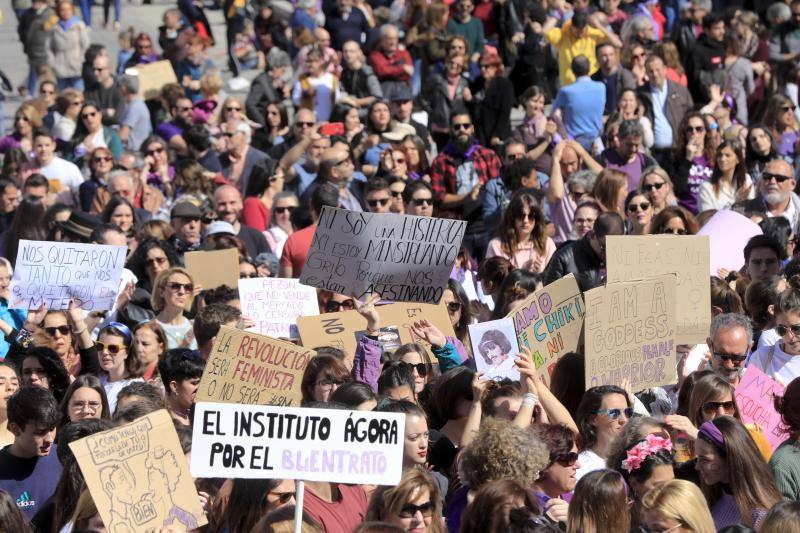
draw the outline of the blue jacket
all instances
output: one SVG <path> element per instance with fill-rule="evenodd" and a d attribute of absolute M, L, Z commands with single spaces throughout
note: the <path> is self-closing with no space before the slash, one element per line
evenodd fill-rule
<path fill-rule="evenodd" d="M 27 310 L 21 309 L 8 309 L 8 301 L 4 299 L 0 299 L 0 319 L 11 325 L 14 329 L 19 330 L 24 323 L 27 316 Z M 0 336 L 0 359 L 4 359 L 8 353 L 10 345 L 5 339 Z"/>

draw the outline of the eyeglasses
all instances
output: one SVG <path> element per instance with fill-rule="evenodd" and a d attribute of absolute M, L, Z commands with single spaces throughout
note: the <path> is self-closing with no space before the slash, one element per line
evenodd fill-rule
<path fill-rule="evenodd" d="M 77 401 L 69 403 L 69 409 L 76 411 L 82 411 L 87 409 L 93 412 L 96 412 L 103 407 L 101 401 Z"/>
<path fill-rule="evenodd" d="M 706 131 L 706 127 L 704 126 L 687 126 L 686 131 L 686 132 L 690 134 L 693 133 L 702 133 Z"/>
<path fill-rule="evenodd" d="M 481 70 L 492 68 L 497 66 L 493 64 L 481 64 L 480 67 Z"/>
<path fill-rule="evenodd" d="M 631 418 L 633 414 L 633 408 L 627 407 L 623 409 L 616 408 L 612 409 L 601 409 L 594 412 L 597 414 L 603 414 L 607 416 L 611 421 L 616 420 L 620 418 L 623 414 L 627 418 Z"/>
<path fill-rule="evenodd" d="M 413 201 L 414 205 L 418 206 L 429 205 L 433 205 L 433 199 L 431 198 L 415 198 L 411 201 Z"/>
<path fill-rule="evenodd" d="M 275 207 L 274 210 L 276 214 L 283 214 L 287 212 L 292 213 L 296 208 L 296 206 L 285 206 L 283 207 Z"/>
<path fill-rule="evenodd" d="M 404 505 L 398 513 L 398 516 L 402 518 L 412 518 L 419 512 L 426 518 L 432 516 L 434 508 L 434 504 L 430 501 L 420 505 L 408 504 Z"/>
<path fill-rule="evenodd" d="M 459 302 L 450 302 L 447 304 L 447 308 L 449 312 L 454 313 L 461 310 L 462 306 L 463 305 Z"/>
<path fill-rule="evenodd" d="M 225 111 L 228 112 L 240 111 L 243 109 L 240 107 L 225 107 Z"/>
<path fill-rule="evenodd" d="M 782 106 L 781 108 L 782 112 L 792 112 L 795 110 L 795 106 L 793 105 L 789 106 Z"/>
<path fill-rule="evenodd" d="M 28 122 L 30 121 L 29 118 L 23 115 L 22 115 L 14 117 L 16 122 L 21 121 Z"/>
<path fill-rule="evenodd" d="M 182 289 L 186 292 L 193 292 L 193 283 L 188 283 L 184 284 L 176 282 L 172 282 L 167 284 L 168 288 L 173 291 L 178 292 Z"/>
<path fill-rule="evenodd" d="M 731 361 L 736 364 L 742 363 L 747 359 L 747 355 L 731 354 L 713 352 L 714 357 L 718 358 L 724 362 Z M 800 326 L 798 326 L 798 332 L 800 332 Z"/>
<path fill-rule="evenodd" d="M 125 345 L 110 344 L 106 344 L 99 341 L 95 343 L 99 352 L 106 351 L 112 354 L 116 354 L 125 349 Z"/>
<path fill-rule="evenodd" d="M 342 302 L 334 301 L 328 301 L 325 305 L 325 310 L 328 312 L 337 312 L 343 309 L 347 310 L 351 310 L 355 309 L 355 303 L 351 298 Z"/>
<path fill-rule="evenodd" d="M 97 156 L 92 158 L 92 162 L 96 163 L 105 162 L 109 162 L 114 161 L 112 157 Z"/>
<path fill-rule="evenodd" d="M 157 148 L 151 149 L 146 151 L 146 155 L 151 156 L 157 154 L 162 153 L 166 150 L 162 147 Z"/>
<path fill-rule="evenodd" d="M 642 202 L 638 204 L 634 203 L 633 203 L 628 206 L 628 211 L 631 213 L 635 213 L 639 211 L 639 210 L 644 211 L 648 210 L 650 208 L 651 204 L 648 202 Z"/>
<path fill-rule="evenodd" d="M 398 165 L 407 163 L 405 162 L 407 161 L 403 158 L 393 159 L 394 164 Z"/>
<path fill-rule="evenodd" d="M 167 257 L 163 256 L 158 257 L 148 258 L 147 258 L 144 263 L 148 266 L 162 265 L 167 261 Z"/>
<path fill-rule="evenodd" d="M 47 334 L 51 337 L 55 337 L 56 332 L 60 333 L 63 336 L 70 334 L 72 330 L 71 326 L 67 325 L 62 325 L 55 327 L 45 327 L 44 329 Z"/>
<path fill-rule="evenodd" d="M 458 130 L 468 130 L 472 127 L 472 123 L 453 123 L 451 126 L 452 129 L 457 131 Z"/>
<path fill-rule="evenodd" d="M 399 198 L 402 196 L 403 192 L 401 191 L 390 191 L 393 198 Z"/>
<path fill-rule="evenodd" d="M 91 112 L 83 113 L 81 116 L 82 119 L 86 119 L 95 117 L 98 113 L 95 111 Z"/>
<path fill-rule="evenodd" d="M 665 228 L 662 233 L 663 234 L 684 235 L 685 235 L 689 232 L 686 229 L 682 228 Z"/>
<path fill-rule="evenodd" d="M 427 375 L 428 369 L 427 365 L 424 363 L 418 363 L 414 364 L 410 363 L 403 363 L 413 371 L 415 368 L 419 376 L 424 377 Z"/>
<path fill-rule="evenodd" d="M 795 177 L 791 176 L 787 176 L 773 173 L 769 172 L 763 172 L 762 177 L 763 181 L 768 182 L 773 179 L 775 179 L 776 183 L 782 183 Z"/>
<path fill-rule="evenodd" d="M 290 501 L 295 496 L 295 492 L 277 492 L 271 491 L 267 493 L 267 500 L 272 504 L 279 503 L 280 505 L 284 505 Z M 274 500 L 270 501 L 269 496 L 275 496 L 278 497 Z"/>
<path fill-rule="evenodd" d="M 717 402 L 713 401 L 709 401 L 702 405 L 702 410 L 707 413 L 717 412 L 721 406 L 725 412 L 734 412 L 736 405 L 734 401 Z"/>
<path fill-rule="evenodd" d="M 658 183 L 645 184 L 642 189 L 646 192 L 650 192 L 654 189 L 656 190 L 660 190 L 666 183 L 667 182 L 656 182 Z"/>
<path fill-rule="evenodd" d="M 643 58 L 645 58 L 647 54 L 644 52 L 639 52 L 641 53 L 632 54 L 632 57 L 636 59 Z"/>
<path fill-rule="evenodd" d="M 376 199 L 368 200 L 367 202 L 370 207 L 374 208 L 378 206 L 378 205 L 382 206 L 386 206 L 390 200 L 387 198 L 384 198 L 380 199 Z"/>
<path fill-rule="evenodd" d="M 344 384 L 347 381 L 343 379 L 336 379 L 326 378 L 316 382 L 316 385 L 325 388 L 329 388 L 335 385 L 338 387 Z"/>
<path fill-rule="evenodd" d="M 552 463 L 557 463 L 564 467 L 570 466 L 576 463 L 579 458 L 579 454 L 576 452 L 569 452 L 567 453 L 559 454 L 553 459 Z"/>
<path fill-rule="evenodd" d="M 789 326 L 781 325 L 777 325 L 775 328 L 776 332 L 782 337 L 786 335 L 790 331 L 795 336 L 800 336 L 800 324 L 794 324 Z"/>
<path fill-rule="evenodd" d="M 520 213 L 515 216 L 516 220 L 521 221 L 527 220 L 533 222 L 535 222 L 536 218 L 536 214 L 534 212 L 530 212 L 528 213 Z"/>
<path fill-rule="evenodd" d="M 305 122 L 299 121 L 295 124 L 299 127 L 305 128 L 309 128 L 314 126 L 314 122 Z"/>

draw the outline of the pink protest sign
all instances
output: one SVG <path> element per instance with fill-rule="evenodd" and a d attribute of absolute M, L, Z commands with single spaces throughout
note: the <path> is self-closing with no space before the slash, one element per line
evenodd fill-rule
<path fill-rule="evenodd" d="M 737 404 L 744 422 L 757 425 L 774 449 L 789 436 L 781 432 L 782 423 L 780 415 L 774 409 L 774 397 L 783 395 L 784 387 L 754 366 L 749 366 L 744 374 L 735 392 Z"/>
<path fill-rule="evenodd" d="M 719 269 L 734 271 L 739 270 L 744 264 L 744 258 L 743 249 L 750 238 L 763 233 L 759 226 L 746 217 L 731 210 L 720 210 L 699 230 L 698 235 L 709 235 L 710 247 L 710 276 L 717 276 Z"/>

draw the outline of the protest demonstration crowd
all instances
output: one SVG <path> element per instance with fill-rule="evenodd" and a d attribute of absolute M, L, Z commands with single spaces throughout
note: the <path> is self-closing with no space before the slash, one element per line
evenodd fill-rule
<path fill-rule="evenodd" d="M 183 0 L 163 7 L 162 26 L 133 28 L 121 13 L 137 4 L 103 0 L 104 27 L 119 33 L 117 47 L 97 43 L 91 0 L 13 0 L 2 24 L 15 25 L 28 71 L 25 79 L 0 77 L 0 325 L 0 532 L 331 532 L 800 533 L 800 254 L 800 0 Z"/>

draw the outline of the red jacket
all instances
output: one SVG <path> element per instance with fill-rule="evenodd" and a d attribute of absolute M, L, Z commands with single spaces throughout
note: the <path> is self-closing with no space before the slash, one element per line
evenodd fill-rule
<path fill-rule="evenodd" d="M 391 57 L 387 56 L 383 51 L 376 49 L 369 56 L 369 60 L 375 74 L 380 81 L 409 81 L 412 77 L 402 68 L 406 65 L 413 66 L 411 56 L 407 50 L 396 50 Z"/>

